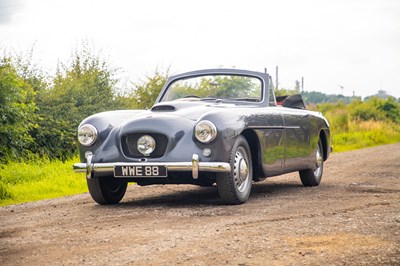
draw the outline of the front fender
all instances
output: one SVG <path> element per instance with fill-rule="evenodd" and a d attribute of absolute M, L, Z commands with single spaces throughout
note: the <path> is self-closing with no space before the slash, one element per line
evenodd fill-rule
<path fill-rule="evenodd" d="M 121 124 L 125 121 L 132 118 L 141 113 L 146 112 L 143 110 L 119 110 L 117 111 L 112 111 L 99 113 L 88 117 L 80 123 L 79 127 L 85 124 L 90 124 L 94 126 L 98 132 L 98 136 L 96 142 L 92 146 L 88 147 L 79 145 L 80 158 L 81 162 L 86 162 L 85 154 L 88 150 L 92 152 L 99 149 L 100 146 L 104 145 L 104 142 L 110 137 L 111 131 Z"/>

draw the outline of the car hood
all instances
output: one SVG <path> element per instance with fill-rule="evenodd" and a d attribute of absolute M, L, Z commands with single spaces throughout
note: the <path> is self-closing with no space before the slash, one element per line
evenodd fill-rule
<path fill-rule="evenodd" d="M 187 100 L 189 101 L 183 101 L 165 102 L 159 103 L 154 105 L 150 111 L 151 114 L 156 116 L 159 115 L 168 115 L 184 117 L 191 120 L 198 120 L 202 116 L 207 113 L 216 109 L 217 108 L 231 108 L 237 106 L 233 104 L 220 103 L 201 101 L 195 100 L 197 101 L 193 101 Z M 146 114 L 149 115 L 149 113 Z"/>
<path fill-rule="evenodd" d="M 120 125 L 120 136 L 126 135 L 135 132 L 157 132 L 169 135 L 173 135 L 179 131 L 188 132 L 192 130 L 194 125 L 200 120 L 214 113 L 220 114 L 225 113 L 223 121 L 228 124 L 238 124 L 238 119 L 236 116 L 232 116 L 232 108 L 237 112 L 238 107 L 255 107 L 250 105 L 238 105 L 227 103 L 193 100 L 183 100 L 181 101 L 164 102 L 155 104 L 150 110 L 138 113 Z M 213 116 L 214 118 L 213 122 L 218 124 L 219 122 L 215 120 L 216 116 Z"/>

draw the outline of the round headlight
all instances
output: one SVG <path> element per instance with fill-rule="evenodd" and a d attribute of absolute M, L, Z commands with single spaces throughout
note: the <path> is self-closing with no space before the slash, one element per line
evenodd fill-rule
<path fill-rule="evenodd" d="M 137 147 L 140 153 L 141 153 L 145 156 L 149 156 L 155 149 L 156 145 L 154 138 L 148 135 L 144 135 L 138 139 L 137 143 Z"/>
<path fill-rule="evenodd" d="M 78 139 L 81 144 L 85 146 L 90 146 L 94 144 L 97 138 L 98 132 L 96 128 L 92 125 L 88 124 L 85 124 L 78 128 Z"/>
<path fill-rule="evenodd" d="M 215 139 L 217 135 L 217 130 L 215 125 L 210 121 L 206 120 L 201 120 L 195 127 L 195 135 L 196 139 L 203 143 L 208 143 Z"/>

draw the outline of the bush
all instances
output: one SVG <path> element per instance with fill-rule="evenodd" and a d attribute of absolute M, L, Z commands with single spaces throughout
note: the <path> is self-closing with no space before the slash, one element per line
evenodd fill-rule
<path fill-rule="evenodd" d="M 13 64 L 11 57 L 4 57 L 0 58 L 0 161 L 4 162 L 6 158 L 17 159 L 29 150 L 29 146 L 35 141 L 28 132 L 37 126 L 35 123 L 37 117 L 35 113 L 36 109 L 35 100 L 35 93 L 32 87 L 18 74 L 17 70 Z"/>
<path fill-rule="evenodd" d="M 21 56 L 9 55 L 0 58 L 0 161 L 5 162 L 9 160 L 26 160 L 32 157 L 47 157 L 65 160 L 77 153 L 76 131 L 80 122 L 86 117 L 99 112 L 124 108 L 129 101 L 120 97 L 115 97 L 117 80 L 114 78 L 115 70 L 108 65 L 106 61 L 95 55 L 85 43 L 83 49 L 75 51 L 70 64 L 64 65 L 60 64 L 55 77 L 47 77 L 34 65 L 29 56 L 24 61 Z"/>

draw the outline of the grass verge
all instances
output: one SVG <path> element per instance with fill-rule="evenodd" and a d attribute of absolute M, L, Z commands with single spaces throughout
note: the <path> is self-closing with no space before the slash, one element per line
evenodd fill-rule
<path fill-rule="evenodd" d="M 59 197 L 87 192 L 86 180 L 83 174 L 77 174 L 73 172 L 72 167 L 73 163 L 78 162 L 78 156 L 64 162 L 60 161 L 51 161 L 47 160 L 41 161 L 23 162 L 11 162 L 0 166 L 0 206 L 19 203 Z"/>
<path fill-rule="evenodd" d="M 397 124 L 380 121 L 352 121 L 348 123 L 348 130 L 344 132 L 332 132 L 332 141 L 335 152 L 340 152 L 354 150 L 369 147 L 400 142 L 400 126 Z"/>

